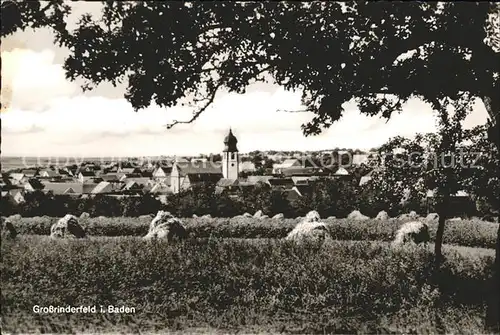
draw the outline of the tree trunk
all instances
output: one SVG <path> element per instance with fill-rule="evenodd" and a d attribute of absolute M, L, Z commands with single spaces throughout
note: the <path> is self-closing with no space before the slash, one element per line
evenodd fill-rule
<path fill-rule="evenodd" d="M 497 221 L 499 225 L 497 232 L 496 254 L 491 285 L 491 298 L 488 303 L 486 317 L 486 328 L 490 331 L 498 333 L 500 330 L 500 217 Z M 489 140 L 495 144 L 497 148 L 497 153 L 500 159 L 500 99 L 496 98 L 499 95 L 492 95 L 492 97 L 483 97 L 483 102 L 492 121 L 489 124 L 488 134 Z M 500 199 L 498 199 L 497 205 L 500 205 Z"/>
<path fill-rule="evenodd" d="M 491 302 L 490 300 L 487 307 L 486 324 L 487 329 L 495 333 L 500 333 L 500 268 L 500 218 L 498 218 L 499 228 L 497 231 L 496 256 L 494 266 L 494 271 L 492 279 Z"/>
<path fill-rule="evenodd" d="M 445 211 L 441 209 L 438 213 L 439 217 L 438 225 L 438 229 L 436 235 L 436 240 L 434 246 L 434 250 L 436 270 L 437 271 L 441 265 L 441 261 L 443 260 L 443 254 L 442 249 L 443 245 L 444 225 L 446 221 L 446 216 Z M 442 207 L 447 206 L 445 205 L 447 204 L 443 203 Z"/>

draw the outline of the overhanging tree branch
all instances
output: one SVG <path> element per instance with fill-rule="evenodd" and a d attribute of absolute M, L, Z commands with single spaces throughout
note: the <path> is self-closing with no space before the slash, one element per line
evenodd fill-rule
<path fill-rule="evenodd" d="M 280 112 L 293 113 L 303 113 L 310 112 L 306 109 L 298 110 L 291 110 L 281 109 L 277 109 L 276 112 Z"/>
<path fill-rule="evenodd" d="M 188 120 L 182 121 L 174 120 L 173 122 L 166 125 L 167 129 L 171 129 L 173 127 L 178 124 L 189 124 L 196 120 L 212 103 L 214 100 L 217 93 L 219 89 L 222 85 L 222 82 L 219 82 L 208 96 L 209 97 L 206 97 L 207 101 L 206 102 L 200 109 L 193 113 L 193 116 Z"/>
<path fill-rule="evenodd" d="M 174 120 L 173 122 L 166 125 L 167 129 L 171 129 L 173 127 L 178 124 L 189 124 L 193 122 L 212 104 L 219 89 L 224 85 L 224 81 L 220 80 L 214 87 L 208 95 L 208 96 L 199 100 L 195 99 L 195 103 L 202 100 L 206 100 L 205 104 L 198 110 L 194 112 L 192 117 L 189 119 L 184 121 Z M 254 77 L 257 78 L 261 74 L 266 71 L 272 68 L 272 65 L 268 65 L 263 68 L 255 73 Z M 212 68 L 210 69 L 206 69 L 212 71 L 218 68 Z"/>

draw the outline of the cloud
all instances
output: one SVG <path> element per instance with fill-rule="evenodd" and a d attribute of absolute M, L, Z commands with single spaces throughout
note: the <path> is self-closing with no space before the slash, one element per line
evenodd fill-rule
<path fill-rule="evenodd" d="M 306 113 L 283 113 L 276 110 L 301 110 L 300 92 L 288 92 L 275 84 L 257 83 L 248 88 L 246 93 L 242 95 L 220 91 L 213 104 L 192 124 L 180 124 L 168 131 L 165 126 L 174 120 L 188 120 L 195 109 L 180 106 L 165 108 L 153 105 L 136 113 L 123 97 L 124 87 L 112 88 L 107 84 L 101 85 L 90 94 L 82 94 L 78 83 L 66 81 L 60 58 L 63 51 L 52 45 L 36 45 L 36 50 L 24 49 L 14 43 L 10 49 L 2 47 L 2 103 L 9 102 L 8 111 L 2 111 L 2 155 L 64 155 L 111 156 L 215 153 L 222 151 L 222 141 L 230 126 L 238 138 L 240 151 L 265 150 L 307 150 L 330 149 L 337 147 L 370 148 L 381 145 L 391 137 L 398 135 L 411 136 L 418 132 L 430 132 L 436 130 L 436 118 L 430 106 L 419 100 L 414 99 L 405 104 L 401 114 L 396 114 L 388 121 L 377 116 L 373 117 L 362 115 L 353 103 L 346 103 L 343 117 L 319 136 L 304 137 L 300 126 L 312 119 L 313 115 Z M 466 128 L 485 123 L 487 114 L 482 103 L 478 102 L 473 112 L 465 121 Z M 27 43 L 33 45 L 31 36 Z"/>
<path fill-rule="evenodd" d="M 41 52 L 37 52 L 26 49 L 18 49 L 16 48 L 11 51 L 2 51 L 2 101 L 6 101 L 9 107 L 14 109 L 35 110 L 42 110 L 47 107 L 50 101 L 59 97 L 71 96 L 77 94 L 80 88 L 77 85 L 66 80 L 64 70 L 60 64 L 54 64 L 54 52 L 47 49 Z"/>
<path fill-rule="evenodd" d="M 31 125 L 31 126 L 23 128 L 18 128 L 2 127 L 2 133 L 7 134 L 27 134 L 40 133 L 44 131 L 45 131 L 45 129 L 39 126 L 35 125 Z"/>

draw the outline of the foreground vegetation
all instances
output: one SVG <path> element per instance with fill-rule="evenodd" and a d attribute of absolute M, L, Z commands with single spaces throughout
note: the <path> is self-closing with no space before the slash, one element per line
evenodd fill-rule
<path fill-rule="evenodd" d="M 138 331 L 187 330 L 195 328 L 306 333 L 329 332 L 481 332 L 483 328 L 484 306 L 488 294 L 485 282 L 490 275 L 493 261 L 493 250 L 445 247 L 446 260 L 438 273 L 434 275 L 431 248 L 420 247 L 391 250 L 385 242 L 355 241 L 333 241 L 321 246 L 310 244 L 298 245 L 275 239 L 194 239 L 172 245 L 163 242 L 144 241 L 135 237 L 94 237 L 84 240 L 60 240 L 56 242 L 45 236 L 20 236 L 17 241 L 2 241 L 1 298 L 3 330 L 9 332 L 69 332 Z M 33 305 L 48 306 L 110 305 L 134 307 L 136 314 L 52 314 L 38 315 L 32 312 Z"/>
<path fill-rule="evenodd" d="M 182 220 L 192 238 L 204 238 L 208 237 L 219 238 L 281 238 L 287 235 L 301 219 L 284 219 L 280 220 L 249 218 L 186 218 Z M 377 220 L 355 221 L 347 219 L 324 219 L 333 238 L 337 240 L 367 240 L 390 241 L 394 238 L 395 233 L 405 220 L 389 220 L 383 221 Z M 444 236 L 444 243 L 469 247 L 490 248 L 495 248 L 498 223 L 494 223 L 477 220 L 464 220 L 460 221 L 448 221 Z M 87 234 L 93 236 L 143 236 L 147 234 L 152 217 L 147 215 L 135 218 L 116 217 L 112 218 L 100 217 L 96 218 L 80 219 L 79 222 L 86 227 Z M 39 235 L 49 235 L 51 225 L 56 222 L 59 218 L 43 217 L 35 217 L 33 218 L 22 218 L 12 221 L 18 232 L 22 234 Z M 437 229 L 437 222 L 429 223 L 431 240 L 434 241 Z"/>

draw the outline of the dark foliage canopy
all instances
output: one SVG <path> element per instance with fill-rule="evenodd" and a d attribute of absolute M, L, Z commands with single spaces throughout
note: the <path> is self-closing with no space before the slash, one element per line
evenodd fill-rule
<path fill-rule="evenodd" d="M 2 37 L 20 28 L 46 26 L 54 28 L 58 42 L 70 48 L 71 54 L 64 65 L 69 78 L 81 77 L 87 80 L 86 88 L 91 88 L 103 81 L 115 83 L 127 80 L 128 88 L 125 96 L 135 109 L 147 107 L 153 101 L 165 108 L 186 101 L 193 105 L 193 116 L 173 124 L 194 121 L 213 101 L 216 93 L 221 89 L 242 93 L 251 82 L 269 80 L 290 89 L 302 90 L 305 109 L 316 116 L 302 128 L 305 134 L 316 134 L 341 117 L 343 103 L 355 99 L 363 113 L 389 118 L 394 111 L 399 111 L 403 102 L 415 95 L 436 105 L 445 97 L 456 99 L 463 91 L 483 100 L 493 122 L 498 121 L 500 82 L 499 26 L 499 5 L 486 2 L 475 3 L 461 2 L 434 3 L 418 2 L 311 2 L 123 2 L 103 1 L 102 17 L 83 16 L 76 30 L 69 32 L 65 29 L 64 16 L 70 9 L 60 1 L 51 2 L 44 6 L 37 1 L 19 1 L 3 10 Z"/>

